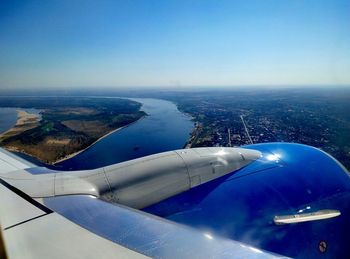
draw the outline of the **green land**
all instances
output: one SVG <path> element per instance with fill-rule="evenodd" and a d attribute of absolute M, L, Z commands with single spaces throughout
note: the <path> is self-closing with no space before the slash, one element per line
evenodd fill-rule
<path fill-rule="evenodd" d="M 140 112 L 141 104 L 128 99 L 112 98 L 74 97 L 0 97 L 0 107 L 14 107 L 18 108 L 18 120 L 16 125 L 8 131 L 0 135 L 0 145 L 9 150 L 25 153 L 38 159 L 43 162 L 52 164 L 56 162 L 70 157 L 85 149 L 101 138 L 114 131 L 129 125 L 146 115 L 142 110 Z M 31 114 L 25 111 L 26 108 L 34 108 L 40 110 L 40 115 Z"/>

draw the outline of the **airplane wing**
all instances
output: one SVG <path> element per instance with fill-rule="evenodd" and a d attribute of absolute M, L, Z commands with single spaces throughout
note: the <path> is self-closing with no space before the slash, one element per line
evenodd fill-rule
<path fill-rule="evenodd" d="M 279 256 L 236 241 L 224 238 L 167 220 L 135 209 L 139 206 L 145 206 L 179 193 L 215 178 L 209 174 L 217 173 L 219 178 L 227 173 L 223 168 L 233 169 L 246 166 L 250 152 L 245 158 L 242 150 L 235 151 L 234 155 L 241 158 L 221 167 L 216 171 L 206 172 L 203 162 L 204 150 L 197 152 L 196 168 L 189 169 L 190 163 L 185 164 L 186 171 L 176 162 L 194 158 L 180 153 L 167 153 L 167 162 L 163 165 L 159 162 L 163 156 L 154 156 L 147 159 L 94 171 L 84 172 L 53 172 L 29 163 L 0 148 L 0 219 L 5 253 L 8 258 L 180 258 L 273 258 Z M 187 173 L 187 182 L 175 181 L 176 172 L 168 173 L 172 177 L 159 180 L 159 175 L 149 172 L 140 177 L 140 168 L 147 171 L 145 165 L 154 170 L 158 164 L 161 169 L 167 164 L 180 171 L 180 176 Z M 131 176 L 119 174 L 127 168 Z M 107 199 L 118 199 L 120 203 L 110 203 Z M 147 195 L 141 191 L 147 186 L 149 186 Z M 162 188 L 154 188 L 155 184 L 162 185 Z M 164 187 L 164 181 L 172 183 Z M 117 193 L 114 189 L 121 191 L 117 198 Z M 101 176 L 106 180 L 104 186 Z M 134 208 L 120 204 L 133 205 Z M 204 172 L 202 176 L 197 169 Z M 113 179 L 116 174 L 120 175 Z"/>
<path fill-rule="evenodd" d="M 9 172 L 27 168 L 36 167 L 37 166 L 33 164 L 9 152 L 4 149 L 0 148 L 0 166 L 1 170 L 0 174 L 8 173 Z"/>
<path fill-rule="evenodd" d="M 347 247 L 349 239 L 347 234 L 350 230 L 350 179 L 347 170 L 335 159 L 321 150 L 304 145 L 287 143 L 265 143 L 246 146 L 242 148 L 200 148 L 177 150 L 153 155 L 93 170 L 75 171 L 58 171 L 36 166 L 0 149 L 0 220 L 5 249 L 9 258 L 94 258 L 99 257 L 124 258 L 150 257 L 157 258 L 271 258 L 285 256 L 304 258 L 323 256 L 327 258 L 349 258 Z"/>
<path fill-rule="evenodd" d="M 145 258 L 146 256 L 96 235 L 74 223 L 69 220 L 32 199 L 29 196 L 3 181 L 1 181 L 0 190 L 0 195 L 1 209 L 0 218 L 3 234 L 5 248 L 8 258 L 105 258 L 114 258 L 118 257 L 123 258 Z"/>

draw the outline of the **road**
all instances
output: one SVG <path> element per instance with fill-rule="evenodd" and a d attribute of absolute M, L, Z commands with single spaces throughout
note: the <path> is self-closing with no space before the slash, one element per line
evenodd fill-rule
<path fill-rule="evenodd" d="M 247 136 L 251 144 L 253 144 L 253 142 L 248 131 L 246 124 L 242 115 L 240 115 L 240 117 L 244 126 Z"/>

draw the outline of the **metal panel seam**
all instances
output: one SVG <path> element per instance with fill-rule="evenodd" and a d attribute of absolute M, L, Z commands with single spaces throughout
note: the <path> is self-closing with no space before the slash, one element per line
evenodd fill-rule
<path fill-rule="evenodd" d="M 42 217 L 48 215 L 52 213 L 45 213 L 43 214 L 42 214 L 38 216 L 31 218 L 15 224 L 7 227 L 3 229 L 4 231 L 12 228 L 26 223 L 31 221 Z"/>
<path fill-rule="evenodd" d="M 181 155 L 176 151 L 172 151 L 178 155 L 176 156 L 179 156 L 183 163 L 184 163 L 188 177 L 188 189 L 191 189 L 191 180 L 190 176 L 189 169 L 185 161 Z"/>
<path fill-rule="evenodd" d="M 108 186 L 109 187 L 109 191 L 111 194 L 114 201 L 117 202 L 118 200 L 115 196 L 114 192 L 112 192 L 112 190 L 109 179 L 108 178 L 105 171 L 105 167 L 103 167 L 102 170 Z"/>
<path fill-rule="evenodd" d="M 56 196 L 56 177 L 57 173 L 54 173 L 54 175 L 53 179 L 54 177 L 53 182 L 53 196 Z"/>

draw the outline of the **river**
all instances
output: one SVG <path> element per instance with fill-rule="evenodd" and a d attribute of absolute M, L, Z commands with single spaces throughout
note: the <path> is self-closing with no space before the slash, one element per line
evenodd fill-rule
<path fill-rule="evenodd" d="M 5 132 L 15 126 L 18 117 L 17 114 L 17 108 L 0 108 L 0 134 Z"/>
<path fill-rule="evenodd" d="M 144 98 L 129 98 L 142 104 L 141 110 L 145 111 L 148 115 L 135 123 L 119 131 L 115 132 L 100 140 L 89 148 L 74 157 L 59 163 L 55 165 L 62 170 L 71 170 L 90 169 L 108 165 L 157 153 L 171 150 L 183 148 L 189 138 L 194 125 L 190 118 L 179 111 L 174 103 L 165 100 Z"/>

